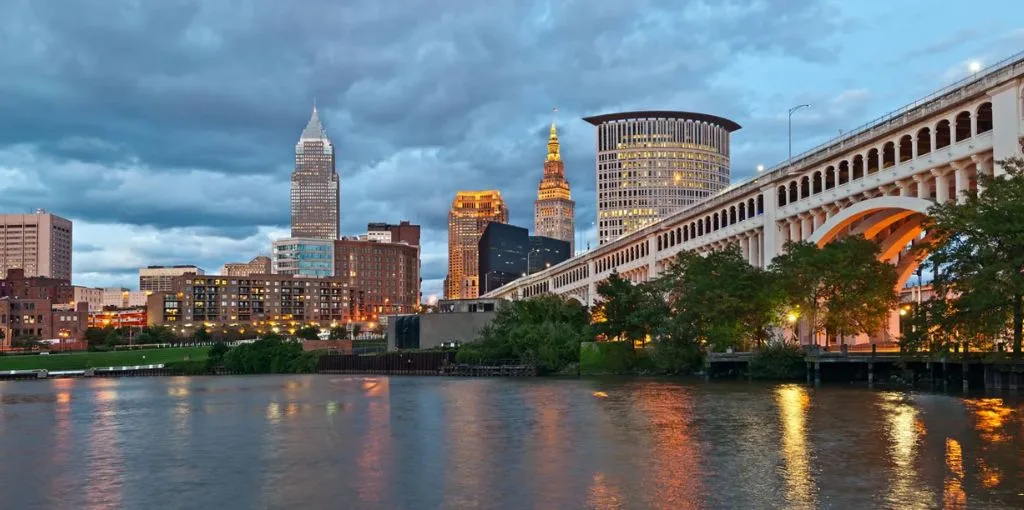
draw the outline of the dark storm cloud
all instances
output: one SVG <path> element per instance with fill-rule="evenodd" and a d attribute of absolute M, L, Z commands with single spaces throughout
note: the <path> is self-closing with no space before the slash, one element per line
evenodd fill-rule
<path fill-rule="evenodd" d="M 554 2 L 401 0 L 392 2 L 311 0 L 298 4 L 271 1 L 51 2 L 15 0 L 0 3 L 0 166 L 26 175 L 0 200 L 3 210 L 26 210 L 41 206 L 87 222 L 198 228 L 198 234 L 250 239 L 256 225 L 288 224 L 288 178 L 294 145 L 315 96 L 335 145 L 342 182 L 343 231 L 352 234 L 363 230 L 368 221 L 409 219 L 422 223 L 443 251 L 447 209 L 457 189 L 501 189 L 515 223 L 530 225 L 551 107 L 558 106 L 564 158 L 581 219 L 594 217 L 593 130 L 580 116 L 623 109 L 676 109 L 706 111 L 745 120 L 751 106 L 714 83 L 740 55 L 788 56 L 816 63 L 833 60 L 833 35 L 844 27 L 835 8 L 816 0 L 710 2 L 677 0 L 625 2 L 578 0 Z M 158 249 L 146 245 L 135 252 L 155 256 Z"/>

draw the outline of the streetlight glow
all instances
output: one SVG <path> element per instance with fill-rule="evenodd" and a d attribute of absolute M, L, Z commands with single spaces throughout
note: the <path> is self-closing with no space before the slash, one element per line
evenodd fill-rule
<path fill-rule="evenodd" d="M 977 61 L 972 61 L 968 64 L 968 68 L 970 72 L 974 74 L 978 73 L 981 69 L 981 63 Z"/>
<path fill-rule="evenodd" d="M 757 172 L 763 172 L 765 168 L 766 167 L 762 164 L 760 164 L 756 166 Z"/>

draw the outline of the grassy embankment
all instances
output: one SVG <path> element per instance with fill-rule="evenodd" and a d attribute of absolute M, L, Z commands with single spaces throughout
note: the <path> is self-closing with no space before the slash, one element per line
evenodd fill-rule
<path fill-rule="evenodd" d="M 0 371 L 42 369 L 51 370 L 77 370 L 91 368 L 156 364 L 165 364 L 170 362 L 183 361 L 187 355 L 193 361 L 206 360 L 209 347 L 185 347 L 183 348 L 174 348 L 105 352 L 84 352 L 65 354 L 0 356 Z"/>

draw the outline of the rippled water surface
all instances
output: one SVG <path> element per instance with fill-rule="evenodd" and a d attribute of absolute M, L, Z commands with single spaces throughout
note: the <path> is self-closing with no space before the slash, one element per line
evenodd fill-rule
<path fill-rule="evenodd" d="M 195 378 L 76 379 L 0 383 L 0 505 L 4 508 L 257 508 L 450 509 L 842 508 L 1024 508 L 1024 404 L 1012 395 L 971 398 L 839 388 L 645 380 L 530 380 L 352 377 L 323 375 Z"/>

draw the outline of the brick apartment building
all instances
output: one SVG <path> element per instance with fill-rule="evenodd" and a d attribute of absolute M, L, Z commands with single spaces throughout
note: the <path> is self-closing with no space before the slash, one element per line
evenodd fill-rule
<path fill-rule="evenodd" d="M 148 324 L 191 328 L 198 324 L 235 327 L 292 326 L 311 323 L 324 327 L 356 321 L 367 315 L 363 303 L 363 292 L 350 286 L 347 279 L 335 278 L 310 278 L 288 275 L 254 275 L 250 277 L 234 277 L 223 275 L 187 275 L 176 278 L 171 292 L 155 292 L 149 296 L 147 304 Z"/>

